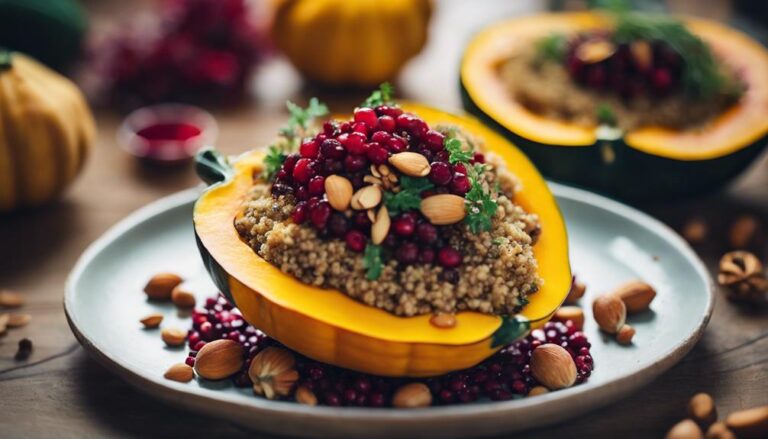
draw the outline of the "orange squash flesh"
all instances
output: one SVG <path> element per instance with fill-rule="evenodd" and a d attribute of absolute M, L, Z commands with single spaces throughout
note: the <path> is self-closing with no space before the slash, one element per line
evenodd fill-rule
<path fill-rule="evenodd" d="M 502 317 L 472 312 L 458 313 L 456 328 L 439 329 L 429 323 L 430 316 L 399 317 L 356 301 L 338 291 L 307 285 L 284 273 L 258 256 L 240 237 L 233 224 L 242 202 L 252 184 L 253 171 L 261 168 L 262 153 L 250 152 L 235 161 L 233 178 L 213 186 L 200 197 L 194 211 L 195 228 L 204 257 L 209 256 L 221 269 L 231 296 L 248 321 L 292 349 L 317 360 L 351 369 L 384 376 L 431 376 L 473 366 L 498 350 L 492 343 L 492 337 L 502 324 Z M 534 250 L 544 284 L 541 290 L 534 294 L 522 313 L 536 327 L 547 321 L 567 295 L 571 281 L 565 225 L 552 196 L 542 178 L 524 155 L 500 136 L 470 117 L 453 115 L 416 104 L 404 104 L 403 109 L 417 114 L 432 126 L 442 123 L 453 124 L 485 140 L 487 149 L 499 155 L 507 164 L 509 170 L 521 180 L 523 188 L 515 200 L 524 208 L 539 215 L 543 232 Z"/>

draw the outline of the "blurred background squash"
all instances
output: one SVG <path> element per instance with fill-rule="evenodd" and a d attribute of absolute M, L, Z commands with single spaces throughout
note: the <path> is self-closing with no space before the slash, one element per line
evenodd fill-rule
<path fill-rule="evenodd" d="M 6 212 L 21 207 L 36 206 L 52 200 L 74 179 L 81 169 L 95 136 L 95 126 L 92 114 L 80 91 L 71 81 L 31 58 L 19 53 L 0 50 L 0 212 Z"/>
<path fill-rule="evenodd" d="M 276 44 L 307 79 L 329 86 L 345 86 L 370 87 L 394 78 L 402 66 L 412 57 L 421 51 L 426 42 L 432 5 L 430 0 L 354 0 L 276 0 L 272 35 Z"/>

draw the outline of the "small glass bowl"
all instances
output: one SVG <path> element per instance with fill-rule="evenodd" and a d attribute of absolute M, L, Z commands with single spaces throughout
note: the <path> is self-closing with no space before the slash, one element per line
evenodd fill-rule
<path fill-rule="evenodd" d="M 129 114 L 118 129 L 117 138 L 119 145 L 130 154 L 140 159 L 151 162 L 170 165 L 183 163 L 189 161 L 202 146 L 213 144 L 218 137 L 218 129 L 217 124 L 213 116 L 204 110 L 195 106 L 181 104 L 169 103 L 149 106 L 138 109 Z"/>

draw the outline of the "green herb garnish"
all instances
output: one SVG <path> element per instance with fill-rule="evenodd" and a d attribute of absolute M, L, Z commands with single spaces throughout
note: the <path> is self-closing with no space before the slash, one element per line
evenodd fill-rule
<path fill-rule="evenodd" d="M 363 265 L 366 270 L 366 278 L 369 280 L 377 280 L 381 275 L 383 269 L 382 256 L 381 258 L 382 249 L 380 245 L 370 243 L 366 245 L 364 253 Z"/>
<path fill-rule="evenodd" d="M 562 61 L 565 57 L 567 46 L 567 38 L 561 34 L 551 34 L 536 41 L 536 51 L 539 59 L 543 60 Z"/>
<path fill-rule="evenodd" d="M 267 180 L 271 180 L 280 169 L 287 156 L 282 147 L 276 144 L 272 144 L 268 149 L 267 155 L 264 159 L 264 172 Z"/>
<path fill-rule="evenodd" d="M 400 177 L 400 191 L 396 193 L 387 191 L 384 195 L 384 201 L 389 213 L 394 214 L 410 210 L 419 209 L 422 198 L 420 193 L 435 187 L 427 178 L 421 177 L 410 177 L 404 175 Z"/>
<path fill-rule="evenodd" d="M 467 214 L 464 220 L 473 233 L 477 233 L 483 231 L 487 231 L 491 229 L 491 222 L 498 209 L 498 204 L 492 197 L 489 191 L 484 190 L 482 186 L 476 178 L 469 177 L 473 185 L 470 190 L 465 196 L 467 203 Z"/>
<path fill-rule="evenodd" d="M 464 144 L 459 138 L 453 137 L 449 138 L 445 141 L 445 148 L 449 153 L 449 162 L 453 164 L 461 162 L 469 162 L 473 157 L 473 152 L 464 148 Z"/>
<path fill-rule="evenodd" d="M 596 111 L 596 116 L 598 123 L 610 126 L 616 126 L 617 122 L 617 118 L 614 112 L 610 106 L 606 104 L 602 103 L 597 106 Z"/>
<path fill-rule="evenodd" d="M 392 102 L 392 98 L 394 94 L 394 88 L 389 82 L 385 82 L 379 85 L 379 89 L 374 91 L 360 106 L 363 107 L 375 108 L 375 107 L 388 104 Z"/>
<path fill-rule="evenodd" d="M 304 136 L 315 118 L 324 116 L 328 114 L 328 107 L 314 97 L 310 99 L 307 107 L 303 108 L 290 101 L 286 102 L 290 117 L 287 125 L 279 130 L 279 134 L 295 145 L 300 138 Z"/>

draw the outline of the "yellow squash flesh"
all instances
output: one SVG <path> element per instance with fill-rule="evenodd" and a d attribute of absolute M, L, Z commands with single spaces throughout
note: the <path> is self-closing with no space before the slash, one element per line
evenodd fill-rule
<path fill-rule="evenodd" d="M 457 325 L 450 329 L 439 329 L 429 323 L 430 316 L 398 317 L 354 300 L 340 292 L 304 284 L 262 259 L 239 237 L 233 222 L 251 185 L 254 171 L 261 168 L 262 152 L 250 152 L 234 162 L 234 177 L 211 187 L 201 196 L 194 209 L 194 224 L 204 258 L 208 256 L 215 262 L 236 304 L 249 322 L 292 349 L 317 360 L 351 369 L 384 376 L 430 376 L 470 367 L 490 356 L 500 348 L 492 346 L 492 337 L 502 324 L 502 317 L 464 311 L 457 315 Z M 543 232 L 534 250 L 544 284 L 521 313 L 530 320 L 533 327 L 541 326 L 560 305 L 569 291 L 571 281 L 565 225 L 557 206 L 543 179 L 525 156 L 504 139 L 472 118 L 445 113 L 425 106 L 406 104 L 403 109 L 417 114 L 431 125 L 445 123 L 455 125 L 485 140 L 486 148 L 501 157 L 522 183 L 522 189 L 514 200 L 528 211 L 539 214 Z"/>

